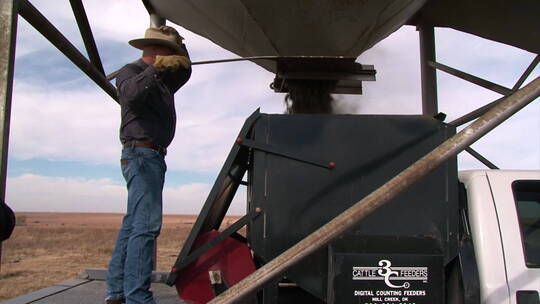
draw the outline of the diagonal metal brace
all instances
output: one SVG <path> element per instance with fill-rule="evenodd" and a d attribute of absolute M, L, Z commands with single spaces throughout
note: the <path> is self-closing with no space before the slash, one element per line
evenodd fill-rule
<path fill-rule="evenodd" d="M 238 138 L 237 143 L 243 146 L 247 147 L 279 156 L 295 160 L 301 162 L 309 164 L 328 169 L 333 169 L 336 165 L 334 161 L 325 162 L 311 159 L 308 157 L 296 155 L 292 154 L 293 153 L 286 152 L 277 147 L 267 144 L 248 139 Z"/>
<path fill-rule="evenodd" d="M 101 74 L 105 75 L 104 69 L 100 58 L 99 53 L 92 32 L 85 10 L 82 0 L 70 0 L 70 3 L 84 43 L 90 61 L 96 68 Z"/>
<path fill-rule="evenodd" d="M 108 81 L 106 79 L 103 73 L 97 68 L 83 55 L 77 49 L 60 31 L 27 0 L 18 0 L 19 10 L 19 14 L 27 21 L 47 39 L 82 71 L 108 94 L 112 98 L 118 103 L 118 100 L 116 88 Z"/>
<path fill-rule="evenodd" d="M 449 123 L 449 124 L 457 127 L 477 118 L 484 114 L 503 100 L 505 99 L 502 97 L 469 113 Z M 528 78 L 540 61 L 540 55 L 537 55 L 519 79 L 514 86 L 511 91 L 514 92 L 518 90 L 522 85 L 524 81 Z"/>
<path fill-rule="evenodd" d="M 512 90 L 503 86 L 497 84 L 483 79 L 473 75 L 469 74 L 453 68 L 440 63 L 431 61 L 429 64 L 432 67 L 472 83 L 487 89 L 498 93 L 505 96 L 512 94 Z"/>
<path fill-rule="evenodd" d="M 475 150 L 470 147 L 468 147 L 464 150 L 467 152 L 472 156 L 481 162 L 485 165 L 490 169 L 499 169 L 499 168 Z"/>
<path fill-rule="evenodd" d="M 195 250 L 185 258 L 176 263 L 173 268 L 171 272 L 173 273 L 177 273 L 188 266 L 195 261 L 204 254 L 239 230 L 249 222 L 259 216 L 260 212 L 261 211 L 257 210 L 249 213 L 244 216 L 237 221 L 233 224 L 221 232 L 219 235 Z M 166 283 L 171 286 L 174 285 L 175 281 L 170 275 Z"/>

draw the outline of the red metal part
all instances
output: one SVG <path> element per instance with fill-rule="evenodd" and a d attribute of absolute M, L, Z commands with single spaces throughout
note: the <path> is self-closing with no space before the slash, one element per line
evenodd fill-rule
<path fill-rule="evenodd" d="M 227 238 L 207 252 L 189 266 L 182 270 L 180 275 L 176 282 L 176 287 L 179 297 L 183 300 L 189 303 L 198 304 L 206 303 L 214 298 L 214 293 L 210 282 L 209 275 L 209 270 L 220 270 L 225 284 L 230 287 L 238 282 L 256 270 L 252 257 L 251 252 L 247 245 L 232 238 Z M 192 251 L 197 249 L 217 236 L 219 232 L 213 230 L 199 236 L 196 240 Z"/>

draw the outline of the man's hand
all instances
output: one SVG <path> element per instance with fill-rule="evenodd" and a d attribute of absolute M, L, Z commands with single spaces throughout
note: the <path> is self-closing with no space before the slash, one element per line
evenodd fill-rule
<path fill-rule="evenodd" d="M 160 72 L 167 70 L 177 71 L 181 67 L 188 70 L 191 65 L 191 61 L 187 57 L 178 55 L 174 55 L 164 56 L 158 55 L 155 59 L 154 66 L 158 72 Z"/>

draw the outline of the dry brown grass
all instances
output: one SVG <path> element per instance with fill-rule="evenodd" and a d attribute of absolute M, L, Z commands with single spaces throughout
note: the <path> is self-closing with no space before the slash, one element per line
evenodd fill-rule
<path fill-rule="evenodd" d="M 2 257 L 0 275 L 0 302 L 59 282 L 77 277 L 81 272 L 88 268 L 106 268 L 110 257 L 118 229 L 122 218 L 122 214 L 34 213 L 17 213 L 18 225 L 10 239 L 2 243 Z M 196 216 L 186 215 L 165 215 L 161 234 L 158 240 L 158 271 L 168 271 L 173 264 L 182 245 L 196 219 Z"/>

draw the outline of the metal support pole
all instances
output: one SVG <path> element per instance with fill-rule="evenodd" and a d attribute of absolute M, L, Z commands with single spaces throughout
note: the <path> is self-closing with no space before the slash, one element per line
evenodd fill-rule
<path fill-rule="evenodd" d="M 516 83 L 512 89 L 513 92 L 517 90 L 522 86 L 525 81 L 529 76 L 540 61 L 540 55 L 537 55 L 530 64 Z"/>
<path fill-rule="evenodd" d="M 457 127 L 468 122 L 477 118 L 485 113 L 495 106 L 505 98 L 502 97 L 469 113 L 449 123 L 449 124 Z M 507 95 L 514 92 L 518 90 L 540 61 L 540 55 L 537 55 L 521 76 L 512 89 Z"/>
<path fill-rule="evenodd" d="M 118 100 L 115 87 L 111 83 L 107 81 L 104 75 L 70 43 L 68 39 L 63 36 L 31 3 L 27 0 L 19 0 L 19 14 L 26 20 L 45 37 L 57 48 L 76 65 L 118 103 Z"/>
<path fill-rule="evenodd" d="M 450 67 L 440 63 L 430 61 L 428 64 L 432 67 L 440 70 L 457 77 L 487 89 L 498 93 L 502 95 L 506 96 L 512 93 L 512 90 L 503 86 L 497 84 L 483 79 L 473 75 L 464 72 Z"/>
<path fill-rule="evenodd" d="M 353 60 L 357 59 L 353 57 L 335 56 L 276 56 L 252 56 L 248 57 L 234 58 L 214 60 L 196 61 L 191 63 L 191 66 L 208 64 L 225 63 L 241 61 L 269 60 L 276 61 L 280 59 L 294 58 L 299 59 L 321 59 L 328 58 L 341 59 L 345 59 L 349 58 Z M 107 75 L 107 80 L 111 81 L 112 80 L 117 77 L 117 76 L 121 69 L 119 69 Z M 365 71 L 366 75 L 375 75 L 373 68 L 367 68 L 363 71 Z"/>
<path fill-rule="evenodd" d="M 13 81 L 17 24 L 17 0 L 0 0 L 0 199 L 5 201 L 8 158 L 8 151 L 10 124 L 12 91 L 13 87 Z M 2 245 L 0 241 L 0 265 L 1 263 Z"/>
<path fill-rule="evenodd" d="M 485 165 L 490 169 L 499 169 L 499 168 L 475 150 L 470 147 L 468 147 L 464 150 L 467 152 L 472 156 Z"/>
<path fill-rule="evenodd" d="M 436 60 L 436 51 L 435 42 L 434 27 L 422 21 L 418 25 L 417 29 L 419 33 L 420 51 L 421 86 L 422 90 L 422 114 L 433 117 L 438 113 L 438 106 L 437 85 L 436 70 L 428 64 L 430 62 Z"/>
<path fill-rule="evenodd" d="M 449 123 L 451 125 L 456 127 L 460 126 L 477 118 L 484 114 L 491 109 L 497 105 L 497 104 L 505 99 L 505 97 L 502 97 L 498 99 L 475 110 Z"/>
<path fill-rule="evenodd" d="M 143 1 L 146 7 L 149 12 L 150 18 L 150 27 L 154 28 L 158 28 L 161 26 L 166 24 L 166 19 L 160 16 L 153 12 L 153 9 L 151 12 L 151 7 L 148 1 Z M 157 250 L 158 252 L 157 237 L 156 240 L 154 244 L 153 255 L 153 270 L 155 271 L 157 268 L 157 257 L 158 259 Z M 106 79 L 110 80 L 108 75 Z"/>
<path fill-rule="evenodd" d="M 83 5 L 82 0 L 69 0 L 76 19 L 88 56 L 93 65 L 104 75 L 105 75 L 104 69 L 97 48 L 85 10 Z"/>
<path fill-rule="evenodd" d="M 151 13 L 150 16 L 150 27 L 154 28 L 158 28 L 161 26 L 166 24 L 166 19 L 154 13 Z"/>
<path fill-rule="evenodd" d="M 432 151 L 363 199 L 274 259 L 211 301 L 210 304 L 237 303 L 241 299 L 256 291 L 310 254 L 326 245 L 341 234 L 355 225 L 363 219 L 441 165 L 450 158 L 462 151 L 515 113 L 540 96 L 540 76 L 526 86 L 510 96 L 470 125 Z"/>
<path fill-rule="evenodd" d="M 166 24 L 166 19 L 160 16 L 153 12 L 151 13 L 150 14 L 150 27 L 154 28 L 158 28 L 161 26 Z M 157 238 L 154 244 L 153 255 L 153 270 L 155 271 L 157 268 L 157 261 L 158 257 L 157 253 L 158 249 L 158 245 Z"/>

